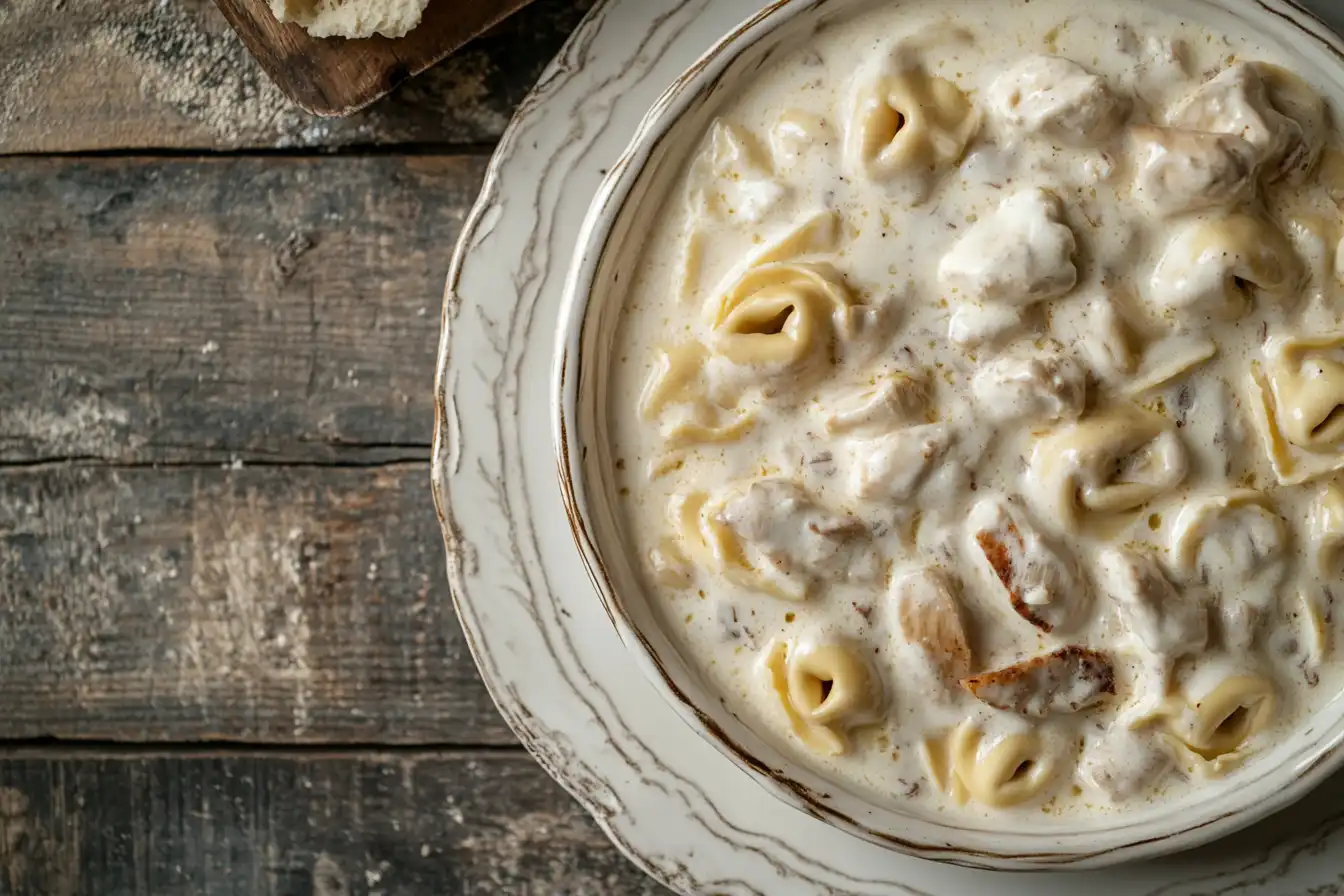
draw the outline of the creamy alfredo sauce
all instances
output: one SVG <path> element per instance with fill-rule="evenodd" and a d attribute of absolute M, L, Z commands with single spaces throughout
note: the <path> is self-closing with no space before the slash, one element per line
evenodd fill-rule
<path fill-rule="evenodd" d="M 610 395 L 616 478 L 630 539 L 670 629 L 741 718 L 791 744 L 801 758 L 890 799 L 939 811 L 1067 811 L 1135 805 L 1236 771 L 1337 691 L 1329 652 L 1344 529 L 1344 491 L 1333 473 L 1344 461 L 1344 352 L 1336 255 L 1342 170 L 1323 101 L 1268 48 L 1128 1 L 1092 5 L 1084 17 L 1074 2 L 938 2 L 892 4 L 820 33 L 810 45 L 762 73 L 716 120 L 651 231 L 623 316 Z"/>

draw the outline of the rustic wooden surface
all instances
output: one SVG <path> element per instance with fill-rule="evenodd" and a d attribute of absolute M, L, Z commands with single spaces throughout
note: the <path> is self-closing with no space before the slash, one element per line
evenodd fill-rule
<path fill-rule="evenodd" d="M 318 120 L 287 104 L 257 69 L 210 0 L 10 0 L 0 3 L 0 382 L 0 896 L 440 896 L 444 894 L 652 894 L 656 888 L 610 846 L 595 824 L 518 747 L 480 683 L 452 609 L 428 486 L 432 375 L 442 284 L 452 245 L 510 111 L 588 6 L 588 0 L 541 0 L 366 112 L 344 121 Z"/>
<path fill-rule="evenodd" d="M 419 25 L 408 34 L 395 40 L 379 35 L 356 40 L 314 37 L 296 22 L 279 23 L 267 0 L 214 0 L 227 20 L 231 23 L 260 66 L 283 93 L 307 111 L 322 115 L 347 115 L 368 105 L 411 77 L 417 75 L 521 7 L 529 0 L 433 0 L 424 11 Z"/>

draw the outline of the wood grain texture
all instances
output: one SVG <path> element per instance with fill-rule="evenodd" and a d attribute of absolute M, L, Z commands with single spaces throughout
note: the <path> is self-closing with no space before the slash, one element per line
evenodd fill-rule
<path fill-rule="evenodd" d="M 295 106 L 265 74 L 211 0 L 117 0 L 64 0 L 57 15 L 49 0 L 7 0 L 0 9 L 0 154 L 146 148 L 224 150 L 255 148 L 417 144 L 485 146 L 498 138 L 516 105 L 594 0 L 538 0 L 481 38 L 363 112 L 339 121 L 316 117 Z"/>
<path fill-rule="evenodd" d="M 515 744 L 481 684 L 453 612 L 443 573 L 442 544 L 428 494 L 427 463 L 371 467 L 117 468 L 60 465 L 0 471 L 0 734 L 0 740 L 45 737 L 130 741 L 240 741 L 262 743 Z"/>
<path fill-rule="evenodd" d="M 397 40 L 379 36 L 356 40 L 314 38 L 297 24 L 277 22 L 266 0 L 215 0 L 223 15 L 235 28 L 259 65 L 286 96 L 310 113 L 327 116 L 349 115 L 379 98 L 409 78 L 420 73 L 524 5 L 529 0 L 438 0 L 428 5 L 419 24 L 411 33 Z"/>
<path fill-rule="evenodd" d="M 391 156 L 319 158 L 229 157 L 199 159 L 13 159 L 0 166 L 0 313 L 0 463 L 79 457 L 125 462 L 368 462 L 427 457 L 432 425 L 431 391 L 443 279 L 453 243 L 485 168 L 481 157 Z"/>
<path fill-rule="evenodd" d="M 433 754 L 325 756 L 197 755 L 100 757 L 21 754 L 0 759 L 0 893 L 4 896 L 399 896 L 502 896 L 649 896 L 665 892 L 620 856 L 584 812 L 524 754 L 471 754 L 446 756 Z"/>

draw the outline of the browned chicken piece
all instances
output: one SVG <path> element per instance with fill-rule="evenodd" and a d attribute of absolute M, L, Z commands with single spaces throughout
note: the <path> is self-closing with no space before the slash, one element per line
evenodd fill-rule
<path fill-rule="evenodd" d="M 939 672 L 950 681 L 962 679 L 971 672 L 971 651 L 958 601 L 951 580 L 936 568 L 923 568 L 904 575 L 893 581 L 891 593 L 897 604 L 899 624 L 906 641 L 923 649 Z"/>
<path fill-rule="evenodd" d="M 1008 594 L 1012 609 L 1020 616 L 1042 631 L 1068 630 L 1078 623 L 1085 614 L 1090 593 L 1075 562 L 1051 548 L 1021 513 L 1015 512 L 1003 498 L 993 497 L 981 500 L 972 509 L 969 522 L 973 540 L 996 578 Z"/>
<path fill-rule="evenodd" d="M 1047 654 L 1034 657 L 1006 667 L 962 679 L 963 686 L 980 700 L 996 708 L 1041 718 L 1047 714 L 1077 712 L 1098 703 L 1104 695 L 1115 694 L 1114 669 L 1109 656 L 1098 651 L 1078 646 L 1068 646 Z"/>

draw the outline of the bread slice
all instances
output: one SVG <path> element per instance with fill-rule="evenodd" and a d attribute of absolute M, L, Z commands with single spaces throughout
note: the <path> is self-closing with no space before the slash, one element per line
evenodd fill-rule
<path fill-rule="evenodd" d="M 271 9 L 279 22 L 295 22 L 317 37 L 363 38 L 378 34 L 391 38 L 402 37 L 416 27 L 429 0 L 270 0 Z"/>

